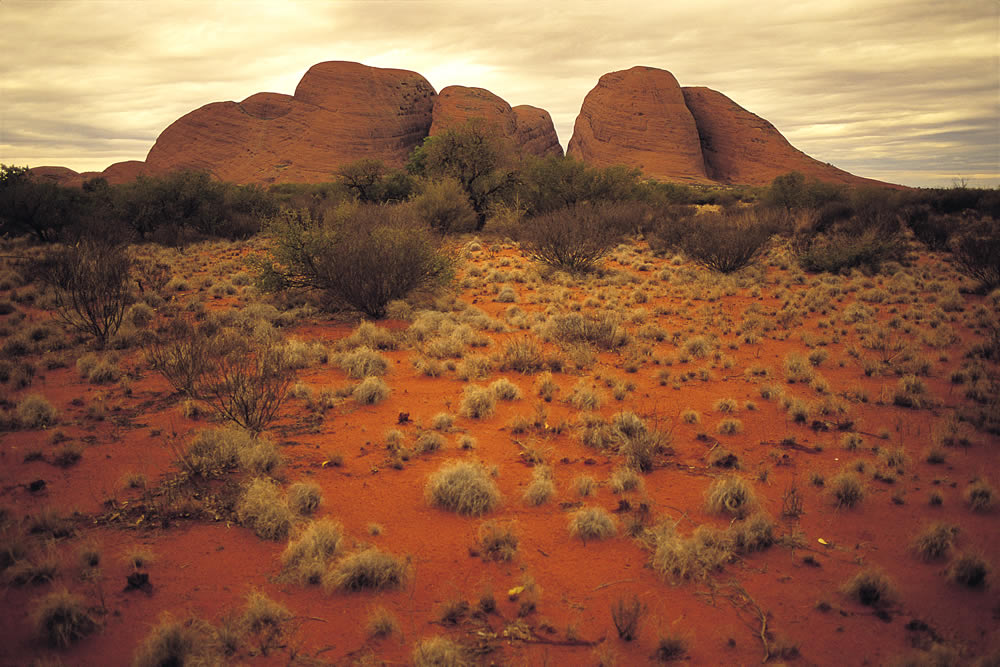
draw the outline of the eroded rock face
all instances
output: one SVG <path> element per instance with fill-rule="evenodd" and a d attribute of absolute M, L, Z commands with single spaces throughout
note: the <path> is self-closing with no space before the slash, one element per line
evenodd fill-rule
<path fill-rule="evenodd" d="M 605 74 L 585 98 L 566 153 L 600 168 L 620 164 L 639 168 L 648 176 L 662 180 L 696 182 L 709 182 L 695 121 L 685 102 L 681 89 L 673 75 L 669 71 L 647 67 L 634 67 L 630 69 Z"/>
<path fill-rule="evenodd" d="M 494 126 L 524 154 L 543 156 L 562 153 L 551 118 L 544 110 L 525 105 L 513 108 L 504 100 L 486 89 L 461 86 L 448 86 L 438 93 L 433 112 L 433 122 L 429 134 L 433 136 L 450 127 L 456 127 L 473 118 L 482 118 L 487 123 Z"/>
<path fill-rule="evenodd" d="M 374 158 L 399 167 L 430 129 L 435 91 L 421 75 L 403 70 L 375 68 L 348 62 L 328 62 L 315 65 L 301 79 L 294 96 L 260 92 L 240 102 L 217 102 L 201 107 L 177 120 L 161 133 L 146 159 L 146 172 L 159 173 L 179 169 L 207 170 L 221 180 L 243 183 L 304 182 L 330 180 L 338 166 L 363 158 Z"/>
<path fill-rule="evenodd" d="M 517 105 L 513 110 L 517 119 L 517 142 L 523 152 L 541 157 L 552 155 L 563 156 L 563 150 L 558 139 L 551 116 L 546 110 L 528 105 Z"/>
<path fill-rule="evenodd" d="M 772 182 L 775 177 L 793 171 L 799 171 L 807 177 L 829 182 L 856 185 L 872 184 L 883 185 L 879 182 L 855 176 L 847 172 L 814 159 L 792 146 L 770 122 L 746 110 L 721 93 L 704 87 L 684 87 L 682 92 L 688 108 L 693 116 L 699 133 L 707 173 L 710 178 L 723 183 L 733 184 L 765 185 Z"/>

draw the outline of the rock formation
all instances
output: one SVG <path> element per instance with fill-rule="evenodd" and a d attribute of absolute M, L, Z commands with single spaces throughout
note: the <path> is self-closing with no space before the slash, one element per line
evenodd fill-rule
<path fill-rule="evenodd" d="M 128 183 L 141 174 L 154 175 L 178 169 L 205 170 L 222 180 L 238 183 L 320 182 L 330 180 L 341 165 L 364 158 L 378 159 L 392 166 L 402 166 L 416 146 L 425 138 L 478 116 L 495 125 L 524 155 L 562 155 L 562 150 L 548 111 L 527 105 L 513 107 L 487 89 L 450 85 L 437 94 L 424 77 L 411 71 L 371 67 L 351 62 L 322 62 L 308 69 L 293 94 L 258 93 L 238 102 L 214 102 L 178 118 L 160 134 L 145 160 L 114 163 L 102 173 L 79 173 L 60 167 L 32 168 L 36 177 L 76 187 L 91 177 L 102 176 L 112 184 Z M 639 66 L 603 75 L 584 100 L 566 153 L 596 167 L 623 165 L 641 169 L 647 177 L 676 182 L 765 185 L 779 175 L 794 170 L 823 181 L 856 185 L 888 185 L 856 176 L 816 160 L 794 148 L 771 123 L 746 110 L 721 93 L 702 87 L 681 88 L 670 71 Z"/>
<path fill-rule="evenodd" d="M 779 175 L 793 171 L 827 182 L 855 185 L 888 185 L 878 181 L 862 178 L 816 160 L 793 147 L 771 123 L 744 109 L 721 93 L 704 87 L 680 87 L 671 72 L 647 67 L 634 68 L 604 75 L 584 100 L 567 153 L 597 167 L 618 164 L 641 168 L 647 176 L 663 180 L 698 183 L 717 182 L 728 184 L 766 185 Z"/>
<path fill-rule="evenodd" d="M 566 153 L 598 168 L 620 164 L 641 169 L 647 176 L 663 180 L 708 183 L 697 127 L 676 79 L 669 71 L 646 67 L 634 67 L 628 70 L 606 73 L 585 98 Z"/>
<path fill-rule="evenodd" d="M 433 110 L 433 120 L 429 134 L 433 136 L 448 128 L 460 125 L 472 118 L 481 118 L 493 125 L 524 154 L 530 154 L 543 157 L 552 154 L 563 154 L 551 118 L 544 110 L 525 105 L 513 108 L 504 100 L 485 89 L 460 86 L 449 86 L 439 91 Z"/>
<path fill-rule="evenodd" d="M 861 178 L 812 158 L 792 146 L 770 122 L 744 109 L 723 94 L 705 87 L 686 87 L 681 89 L 688 108 L 693 116 L 700 136 L 702 152 L 708 176 L 714 180 L 728 184 L 767 185 L 777 176 L 793 171 L 799 171 L 807 177 L 829 182 L 856 185 L 885 185 L 877 181 Z"/>
<path fill-rule="evenodd" d="M 240 102 L 211 103 L 180 118 L 162 132 L 146 158 L 146 170 L 152 174 L 183 168 L 207 170 L 221 180 L 242 183 L 303 182 L 330 180 L 338 166 L 363 158 L 375 157 L 391 165 L 401 166 L 430 129 L 435 91 L 421 75 L 403 70 L 374 68 L 351 62 L 326 62 L 312 66 L 299 83 L 293 96 L 270 93 L 257 93 Z"/>

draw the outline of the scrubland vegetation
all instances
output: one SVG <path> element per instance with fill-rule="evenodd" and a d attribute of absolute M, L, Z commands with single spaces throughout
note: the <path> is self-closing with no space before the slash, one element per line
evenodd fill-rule
<path fill-rule="evenodd" d="M 685 659 L 730 664 L 779 659 L 823 663 L 863 656 L 879 663 L 989 664 L 994 616 L 1000 386 L 999 193 L 988 190 L 848 190 L 785 175 L 766 188 L 700 188 L 649 182 L 633 169 L 594 169 L 569 159 L 519 159 L 475 123 L 428 140 L 403 170 L 368 161 L 346 165 L 329 184 L 240 187 L 185 172 L 116 187 L 94 180 L 80 190 L 61 189 L 8 166 L 0 174 L 3 257 L 0 261 L 0 573 L 7 588 L 1 632 L 20 663 L 87 660 L 108 652 L 137 664 L 217 664 L 277 655 L 281 661 L 347 662 L 628 664 Z"/>

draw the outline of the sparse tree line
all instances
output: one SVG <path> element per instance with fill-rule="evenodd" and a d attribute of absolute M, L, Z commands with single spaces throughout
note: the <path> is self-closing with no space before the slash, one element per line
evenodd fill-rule
<path fill-rule="evenodd" d="M 179 172 L 113 187 L 100 178 L 85 182 L 82 189 L 66 188 L 33 178 L 28 169 L 0 165 L 0 230 L 8 236 L 27 235 L 42 243 L 64 243 L 47 256 L 44 273 L 62 291 L 64 319 L 105 343 L 122 315 L 123 284 L 155 278 L 136 274 L 123 249 L 107 248 L 127 241 L 178 244 L 205 237 L 240 239 L 262 232 L 271 240 L 271 252 L 254 259 L 259 286 L 272 291 L 303 288 L 321 292 L 329 309 L 353 309 L 375 318 L 384 316 L 387 304 L 416 289 L 446 282 L 454 272 L 445 241 L 450 234 L 491 230 L 519 241 L 531 257 L 560 270 L 587 271 L 598 268 L 603 257 L 627 236 L 642 236 L 657 253 L 682 253 L 712 270 L 728 273 L 750 266 L 776 235 L 789 241 L 805 271 L 877 270 L 883 262 L 905 259 L 907 230 L 933 250 L 950 250 L 958 267 L 987 290 L 1000 285 L 1000 191 L 961 187 L 939 190 L 850 189 L 807 179 L 797 172 L 778 177 L 768 188 L 699 188 L 644 180 L 639 170 L 622 167 L 594 168 L 567 157 L 518 157 L 510 144 L 478 120 L 425 139 L 402 170 L 371 159 L 344 165 L 329 184 L 279 184 L 268 189 L 219 182 L 201 172 Z M 700 211 L 695 204 L 714 204 Z"/>

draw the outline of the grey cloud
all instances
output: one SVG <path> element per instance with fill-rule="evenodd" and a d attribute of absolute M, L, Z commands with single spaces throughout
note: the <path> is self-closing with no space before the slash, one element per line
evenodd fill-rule
<path fill-rule="evenodd" d="M 817 158 L 866 175 L 923 185 L 941 178 L 938 165 L 966 165 L 988 184 L 1000 184 L 997 126 L 987 121 L 997 113 L 997 4 L 927 0 L 859 0 L 756 3 L 716 0 L 698 3 L 545 2 L 514 0 L 497 5 L 473 2 L 178 2 L 134 3 L 79 1 L 40 3 L 9 0 L 0 5 L 0 26 L 18 58 L 0 63 L 0 160 L 35 163 L 62 142 L 76 157 L 71 167 L 103 168 L 107 143 L 120 136 L 122 145 L 143 144 L 134 152 L 114 159 L 142 159 L 157 134 L 177 117 L 212 101 L 243 98 L 260 90 L 290 93 L 309 65 L 325 60 L 353 60 L 417 71 L 429 77 L 437 89 L 450 84 L 484 86 L 513 104 L 532 104 L 550 111 L 562 142 L 567 143 L 584 96 L 603 73 L 640 64 L 670 69 L 683 85 L 707 85 L 775 124 L 794 145 Z"/>

